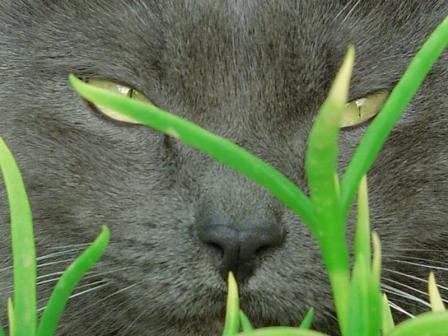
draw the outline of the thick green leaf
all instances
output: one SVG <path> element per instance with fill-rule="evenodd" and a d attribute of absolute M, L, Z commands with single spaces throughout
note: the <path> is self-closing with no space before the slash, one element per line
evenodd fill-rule
<path fill-rule="evenodd" d="M 326 99 L 317 116 L 309 137 L 307 154 L 305 165 L 311 197 L 317 220 L 317 230 L 316 238 L 319 242 L 323 258 L 328 271 L 333 291 L 336 308 L 342 332 L 344 333 L 347 317 L 347 289 L 349 285 L 349 271 L 348 250 L 345 235 L 345 226 L 340 207 L 340 196 L 338 191 L 337 164 L 339 125 L 347 99 L 354 58 L 354 48 L 349 48 L 348 52 Z"/>
<path fill-rule="evenodd" d="M 427 313 L 420 315 L 416 318 L 407 320 L 394 328 L 387 336 L 448 336 L 448 311 L 434 313 L 434 312 Z"/>
<path fill-rule="evenodd" d="M 191 122 L 164 111 L 154 106 L 119 95 L 106 90 L 95 87 L 78 80 L 75 76 L 70 75 L 70 82 L 78 93 L 84 98 L 98 105 L 112 109 L 136 120 L 141 123 L 174 137 L 207 154 L 255 181 L 269 191 L 288 207 L 296 212 L 310 228 L 314 232 L 315 218 L 310 201 L 295 185 L 276 169 L 254 156 L 244 149 L 227 140 L 209 132 Z"/>
<path fill-rule="evenodd" d="M 389 335 L 390 332 L 395 328 L 395 324 L 393 318 L 391 310 L 386 294 L 383 295 L 382 306 L 382 326 L 381 331 L 382 329 L 382 335 Z"/>
<path fill-rule="evenodd" d="M 240 321 L 242 328 L 243 331 L 246 332 L 254 330 L 248 318 L 245 313 L 241 310 L 240 311 Z"/>
<path fill-rule="evenodd" d="M 370 258 L 371 258 L 370 239 L 370 229 L 367 185 L 367 179 L 365 175 L 361 180 L 358 193 L 358 201 L 357 222 L 355 236 L 355 263 L 350 291 L 349 326 L 348 335 L 355 335 L 362 334 L 366 336 L 374 335 L 372 326 L 375 319 L 371 314 L 372 303 L 371 301 L 379 291 L 375 293 L 372 281 L 372 274 Z"/>
<path fill-rule="evenodd" d="M 435 30 L 416 55 L 403 76 L 392 92 L 384 107 L 368 128 L 347 168 L 341 184 L 342 202 L 342 206 L 344 217 L 348 215 L 349 209 L 356 192 L 360 179 L 365 175 L 377 156 L 396 122 L 399 118 L 421 85 L 428 72 L 447 46 L 448 42 L 448 16 Z"/>
<path fill-rule="evenodd" d="M 223 334 L 223 336 L 233 336 L 237 334 L 239 330 L 239 306 L 238 289 L 236 281 L 232 272 L 229 272 L 228 279 L 228 288 L 226 312 L 226 316 Z"/>
<path fill-rule="evenodd" d="M 256 329 L 250 332 L 244 332 L 237 335 L 239 336 L 327 336 L 327 335 L 314 331 L 295 328 L 285 327 L 267 327 L 269 328 Z"/>
<path fill-rule="evenodd" d="M 314 314 L 314 308 L 310 308 L 310 309 L 305 316 L 302 322 L 299 327 L 299 329 L 303 329 L 307 330 L 311 327 Z"/>
<path fill-rule="evenodd" d="M 36 328 L 36 264 L 35 247 L 34 243 L 31 211 L 24 184 L 17 165 L 11 153 L 1 137 L 0 139 L 0 165 L 7 191 L 10 210 L 13 259 L 14 289 L 14 295 L 15 327 L 16 336 L 35 336 Z"/>
<path fill-rule="evenodd" d="M 369 283 L 370 273 L 365 260 L 366 259 L 359 255 L 355 262 L 349 293 L 348 323 L 348 327 L 345 335 L 350 336 L 360 336 L 358 335 L 369 336 Z"/>
<path fill-rule="evenodd" d="M 108 228 L 104 226 L 100 234 L 95 240 L 66 270 L 57 283 L 50 297 L 41 319 L 37 334 L 39 336 L 47 336 L 54 335 L 56 330 L 57 325 L 62 315 L 65 306 L 73 290 L 88 270 L 101 258 L 107 247 L 110 237 L 110 233 Z"/>

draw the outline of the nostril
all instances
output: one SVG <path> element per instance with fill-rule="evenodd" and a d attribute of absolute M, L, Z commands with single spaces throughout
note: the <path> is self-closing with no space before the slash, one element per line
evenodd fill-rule
<path fill-rule="evenodd" d="M 256 255 L 260 255 L 264 253 L 272 247 L 269 245 L 263 245 L 259 247 L 255 250 L 254 254 Z"/>
<path fill-rule="evenodd" d="M 220 256 L 221 258 L 224 254 L 224 249 L 219 243 L 211 242 L 206 242 L 205 244 L 213 251 L 217 254 L 221 255 Z"/>

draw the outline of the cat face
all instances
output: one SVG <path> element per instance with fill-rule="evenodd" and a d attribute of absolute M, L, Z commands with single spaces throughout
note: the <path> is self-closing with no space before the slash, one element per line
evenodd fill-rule
<path fill-rule="evenodd" d="M 357 54 L 350 95 L 353 100 L 378 91 L 392 89 L 427 36 L 448 12 L 447 1 L 236 1 L 74 0 L 69 2 L 21 0 L 0 3 L 0 133 L 15 154 L 23 174 L 32 205 L 39 255 L 39 293 L 43 306 L 56 277 L 51 274 L 62 270 L 106 224 L 111 230 L 112 240 L 105 256 L 71 300 L 61 326 L 61 335 L 118 335 L 218 335 L 222 329 L 226 291 L 224 269 L 235 269 L 240 281 L 241 306 L 255 326 L 296 324 L 311 306 L 317 310 L 315 329 L 334 332 L 335 326 L 331 295 L 317 245 L 303 223 L 261 187 L 184 144 L 141 126 L 114 121 L 97 112 L 77 96 L 67 82 L 69 72 L 85 79 L 98 78 L 124 83 L 141 91 L 159 107 L 188 119 L 240 145 L 272 165 L 307 192 L 304 165 L 307 138 L 315 116 L 326 95 L 348 45 L 355 44 Z M 446 93 L 448 74 L 445 52 L 395 128 L 369 175 L 371 223 L 380 236 L 385 256 L 383 282 L 391 300 L 408 314 L 426 309 L 403 284 L 423 290 L 425 284 L 410 277 L 426 279 L 429 268 L 448 257 L 447 201 L 448 197 L 448 99 Z M 342 173 L 369 123 L 341 131 L 339 168 Z M 6 234 L 0 253 L 9 256 Z M 0 213 L 7 224 L 6 204 L 3 200 Z M 3 272 L 0 282 L 4 288 L 10 274 Z M 230 255 L 240 248 L 240 256 Z M 349 236 L 354 223 L 351 215 Z M 10 296 L 4 289 L 1 298 Z"/>

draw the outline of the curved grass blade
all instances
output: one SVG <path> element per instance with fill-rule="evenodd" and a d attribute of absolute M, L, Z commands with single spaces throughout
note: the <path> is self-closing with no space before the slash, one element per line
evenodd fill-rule
<path fill-rule="evenodd" d="M 354 50 L 351 46 L 348 51 L 341 68 L 338 73 L 329 93 L 317 116 L 308 141 L 308 147 L 305 165 L 314 211 L 318 222 L 316 238 L 320 245 L 324 262 L 327 268 L 333 290 L 336 309 L 343 335 L 347 321 L 347 289 L 349 285 L 349 271 L 348 250 L 345 235 L 345 226 L 340 207 L 340 196 L 338 191 L 337 164 L 339 125 L 347 99 L 354 58 Z"/>
<path fill-rule="evenodd" d="M 310 228 L 314 232 L 315 220 L 310 200 L 289 180 L 277 170 L 230 141 L 220 137 L 188 121 L 155 107 L 106 90 L 95 87 L 78 80 L 74 75 L 70 75 L 69 79 L 76 91 L 84 98 L 98 105 L 110 108 L 136 120 L 141 123 L 174 137 L 205 153 L 255 181 L 269 191 L 288 207 L 295 211 Z"/>
<path fill-rule="evenodd" d="M 226 310 L 226 316 L 224 330 L 222 336 L 233 336 L 237 334 L 239 330 L 239 306 L 238 289 L 237 284 L 232 272 L 229 272 L 228 279 L 228 290 Z"/>
<path fill-rule="evenodd" d="M 267 327 L 269 328 L 256 329 L 250 332 L 244 332 L 237 335 L 239 336 L 327 336 L 327 335 L 314 331 L 295 328 L 287 327 Z"/>
<path fill-rule="evenodd" d="M 9 328 L 9 332 L 10 336 L 14 336 L 16 335 L 15 326 L 15 316 L 13 304 L 11 298 L 8 298 L 8 312 Z"/>
<path fill-rule="evenodd" d="M 357 213 L 357 223 L 355 235 L 355 255 L 358 259 L 360 257 L 364 259 L 365 264 L 369 270 L 370 268 L 370 258 L 371 254 L 370 243 L 370 226 L 369 213 L 368 200 L 367 183 L 367 179 L 364 174 L 360 182 L 358 194 Z"/>
<path fill-rule="evenodd" d="M 372 335 L 370 332 L 370 305 L 371 291 L 370 284 L 371 280 L 370 257 L 370 229 L 368 204 L 367 183 L 367 179 L 364 175 L 360 183 L 358 193 L 358 200 L 357 221 L 354 246 L 355 254 L 355 262 L 350 289 L 349 304 L 349 321 L 347 335 L 354 335 L 352 336 L 363 335 L 368 336 Z"/>
<path fill-rule="evenodd" d="M 39 326 L 37 334 L 39 336 L 47 336 L 54 335 L 56 330 L 57 325 L 62 315 L 65 306 L 71 293 L 76 286 L 87 271 L 100 259 L 108 245 L 110 234 L 108 227 L 103 226 L 101 233 L 95 240 L 66 270 L 57 283 L 49 299 L 47 306 L 43 313 Z"/>
<path fill-rule="evenodd" d="M 416 318 L 407 320 L 394 328 L 387 336 L 447 336 L 448 332 L 448 311 L 434 313 L 432 312 L 423 314 L 416 317 Z"/>
<path fill-rule="evenodd" d="M 352 280 L 349 291 L 349 302 L 350 302 L 348 310 L 348 324 L 345 335 L 350 336 L 357 336 L 361 335 L 366 336 L 371 336 L 368 334 L 369 324 L 369 290 L 368 286 L 369 282 L 370 274 L 369 270 L 366 264 L 366 260 L 361 256 L 357 256 L 353 271 Z"/>
<path fill-rule="evenodd" d="M 241 310 L 240 311 L 240 321 L 242 328 L 243 331 L 246 332 L 254 330 L 248 318 L 245 313 Z"/>
<path fill-rule="evenodd" d="M 382 297 L 380 284 L 381 278 L 381 262 L 382 258 L 381 245 L 379 237 L 377 233 L 373 231 L 372 235 L 373 249 L 373 260 L 371 264 L 371 272 L 369 282 L 369 307 L 368 311 L 369 317 L 369 335 L 379 335 L 381 328 L 382 306 Z"/>
<path fill-rule="evenodd" d="M 17 165 L 11 153 L 2 138 L 0 138 L 0 165 L 7 191 L 10 210 L 13 259 L 14 289 L 14 313 L 15 327 L 16 336 L 31 336 L 35 335 L 36 327 L 36 260 L 31 211 L 24 184 Z"/>
<path fill-rule="evenodd" d="M 431 35 L 414 58 L 402 78 L 394 89 L 382 110 L 369 126 L 344 174 L 341 185 L 342 203 L 342 207 L 344 218 L 347 217 L 350 206 L 355 194 L 361 178 L 365 175 L 377 156 L 396 122 L 399 118 L 421 85 L 428 72 L 447 46 L 448 42 L 448 16 L 436 29 Z"/>
<path fill-rule="evenodd" d="M 382 315 L 381 319 L 382 323 L 382 335 L 389 335 L 390 332 L 395 328 L 395 324 L 393 318 L 389 303 L 389 302 L 387 297 L 385 293 L 383 296 L 382 303 Z"/>
<path fill-rule="evenodd" d="M 311 328 L 312 322 L 314 315 L 314 308 L 310 308 L 306 315 L 305 316 L 302 322 L 299 326 L 299 329 L 302 329 L 307 330 Z"/>
<path fill-rule="evenodd" d="M 444 306 L 442 298 L 438 289 L 436 283 L 435 277 L 433 272 L 430 272 L 428 284 L 428 291 L 431 305 L 433 313 L 434 312 L 440 312 L 445 310 L 445 306 Z M 448 331 L 448 327 L 447 325 L 447 329 Z"/>

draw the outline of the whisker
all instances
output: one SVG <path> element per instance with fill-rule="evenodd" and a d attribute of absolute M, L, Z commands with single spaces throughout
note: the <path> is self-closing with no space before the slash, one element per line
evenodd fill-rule
<path fill-rule="evenodd" d="M 41 264 L 37 264 L 37 268 L 41 268 L 53 265 L 64 263 L 69 263 L 73 261 L 75 259 L 73 258 L 69 258 L 71 259 L 66 259 L 57 261 L 49 262 Z"/>
<path fill-rule="evenodd" d="M 80 251 L 84 249 L 82 247 L 78 247 L 80 248 L 71 249 L 64 251 L 51 253 L 46 255 L 40 256 L 35 259 L 38 261 L 45 260 L 47 259 L 56 257 L 72 253 L 75 253 Z"/>
<path fill-rule="evenodd" d="M 138 282 L 123 288 L 114 292 L 115 293 L 110 294 L 103 298 L 95 302 L 95 305 L 112 297 L 123 292 L 132 288 L 142 283 L 143 283 L 143 279 L 142 281 Z M 88 308 L 92 306 L 90 306 L 85 307 Z"/>
<path fill-rule="evenodd" d="M 438 264 L 443 266 L 446 265 L 448 266 L 448 263 L 435 260 L 428 259 L 417 257 L 408 256 L 402 255 L 384 255 L 382 256 L 392 261 L 396 261 L 397 259 L 395 258 L 398 258 L 414 260 L 426 262 L 429 264 L 430 263 Z"/>
<path fill-rule="evenodd" d="M 443 267 L 430 265 L 417 263 L 404 260 L 396 259 L 395 259 L 391 261 L 393 261 L 399 263 L 416 266 L 432 269 L 434 269 L 444 271 L 448 271 L 448 269 L 447 267 Z"/>
<path fill-rule="evenodd" d="M 98 306 L 98 304 L 105 301 L 114 296 L 124 292 L 136 286 L 137 286 L 143 282 L 143 280 L 136 283 L 130 285 L 126 287 L 120 289 L 96 301 L 92 304 L 88 305 L 84 307 L 79 311 L 77 313 L 78 316 L 82 314 L 87 311 L 89 311 L 91 307 Z M 115 312 L 122 306 L 127 303 L 124 301 L 116 305 L 115 305 L 113 309 L 109 310 L 108 313 L 103 315 L 91 326 L 90 325 L 89 329 L 85 331 L 87 332 L 106 319 Z M 127 310 L 121 312 L 119 313 L 124 314 Z"/>
<path fill-rule="evenodd" d="M 92 287 L 90 288 L 73 294 L 68 298 L 70 299 L 86 294 L 95 290 L 97 290 L 111 284 L 112 283 L 105 281 L 107 280 L 103 280 L 77 287 L 78 289 L 81 288 Z M 45 310 L 48 299 L 49 298 L 45 298 L 45 302 L 46 301 L 44 305 L 37 309 L 37 312 L 41 312 L 41 311 Z M 97 285 L 98 286 L 90 287 L 93 285 Z"/>
<path fill-rule="evenodd" d="M 124 292 L 127 290 L 128 290 L 143 283 L 143 280 L 136 283 L 130 285 L 126 287 L 120 289 L 96 301 L 95 302 L 95 303 L 85 306 L 82 310 L 79 311 L 79 315 L 80 314 L 92 307 L 97 305 L 102 302 L 114 296 Z"/>
<path fill-rule="evenodd" d="M 37 264 L 36 267 L 37 268 L 42 268 L 44 267 L 53 265 L 61 263 L 70 262 L 74 260 L 74 258 L 70 258 L 72 259 L 68 259 L 51 262 L 41 264 Z M 1 269 L 0 268 L 0 272 L 10 270 L 14 267 L 12 265 Z"/>
<path fill-rule="evenodd" d="M 394 279 L 383 278 L 383 280 L 388 281 L 403 287 L 415 292 L 423 295 L 427 297 L 429 295 L 428 293 L 413 287 L 405 284 L 401 283 L 398 281 L 392 280 Z M 442 301 L 447 302 L 448 302 L 448 300 L 442 299 Z"/>
<path fill-rule="evenodd" d="M 63 271 L 57 271 L 59 272 L 48 273 L 50 274 L 45 274 L 41 275 L 36 278 L 38 280 L 43 279 L 56 275 L 62 275 L 63 273 Z"/>
<path fill-rule="evenodd" d="M 77 292 L 68 297 L 71 299 L 99 289 L 111 284 L 111 283 L 104 280 L 102 280 L 93 283 L 78 287 L 78 289 L 88 287 L 92 287 L 88 289 L 83 291 Z M 90 286 L 98 284 L 100 285 L 93 287 Z"/>
<path fill-rule="evenodd" d="M 108 280 L 106 279 L 102 279 L 100 280 L 99 280 L 85 284 L 77 286 L 75 289 L 75 290 L 79 290 L 87 287 L 91 287 L 101 283 L 108 282 Z"/>
<path fill-rule="evenodd" d="M 411 275 L 398 271 L 386 268 L 383 268 L 383 270 L 389 272 L 397 274 L 414 280 L 426 283 L 428 283 L 428 280 L 422 279 L 415 276 Z M 442 285 L 437 284 L 437 287 L 441 289 L 448 290 L 448 287 L 446 287 Z"/>
<path fill-rule="evenodd" d="M 60 278 L 58 277 L 54 277 L 56 278 L 53 278 L 37 282 L 36 281 L 36 286 L 39 286 L 48 283 L 56 281 Z M 0 291 L 6 290 L 10 290 L 13 289 L 14 285 L 12 284 L 1 288 L 0 287 Z M 62 274 L 62 272 L 56 272 L 49 275 L 49 276 L 51 275 Z"/>
<path fill-rule="evenodd" d="M 58 250 L 65 249 L 78 248 L 82 248 L 87 246 L 91 244 L 89 243 L 81 243 L 79 244 L 74 244 L 58 246 L 54 246 L 49 248 L 49 250 Z"/>
<path fill-rule="evenodd" d="M 425 306 L 426 307 L 431 308 L 431 305 L 427 302 L 413 295 L 401 290 L 391 286 L 385 284 L 381 284 L 381 288 L 386 292 L 388 293 L 392 293 L 396 295 L 419 303 Z"/>
<path fill-rule="evenodd" d="M 408 251 L 415 252 L 413 251 L 428 252 L 439 252 L 446 253 L 446 250 L 442 249 L 420 249 L 408 248 L 410 249 L 404 248 L 393 249 L 399 251 L 404 251 L 404 252 Z"/>
<path fill-rule="evenodd" d="M 91 242 L 89 243 L 81 243 L 65 245 L 57 246 L 50 247 L 49 250 L 53 250 L 70 249 L 75 249 L 80 250 L 78 249 L 83 249 L 88 246 L 92 244 Z M 116 244 L 118 242 L 114 241 L 110 241 L 108 245 Z"/>
<path fill-rule="evenodd" d="M 391 308 L 395 309 L 397 311 L 402 313 L 411 318 L 415 318 L 416 317 L 412 314 L 408 312 L 404 309 L 395 303 L 388 299 L 388 302 Z"/>

